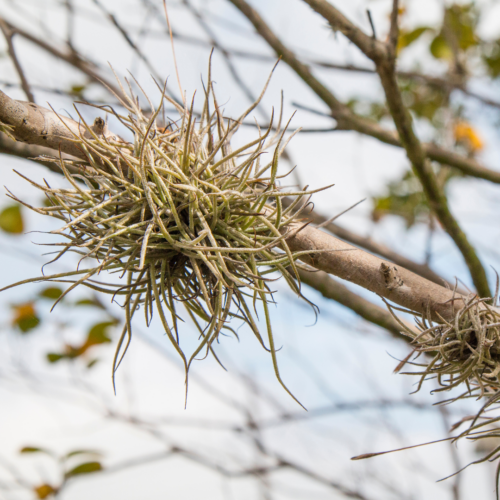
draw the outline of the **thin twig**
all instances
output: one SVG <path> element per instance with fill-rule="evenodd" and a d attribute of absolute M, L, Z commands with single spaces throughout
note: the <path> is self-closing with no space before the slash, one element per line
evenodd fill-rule
<path fill-rule="evenodd" d="M 13 41 L 13 37 L 14 33 L 8 24 L 0 18 L 0 28 L 2 31 L 5 39 L 7 43 L 9 55 L 15 67 L 21 82 L 21 85 L 26 96 L 29 102 L 35 102 L 34 96 L 31 90 L 30 86 L 17 56 L 14 46 Z"/>

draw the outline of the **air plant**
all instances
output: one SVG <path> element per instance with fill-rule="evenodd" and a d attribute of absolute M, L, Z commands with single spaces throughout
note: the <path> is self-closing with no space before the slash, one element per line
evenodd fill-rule
<path fill-rule="evenodd" d="M 412 343 L 419 354 L 426 353 L 431 356 L 427 363 L 421 364 L 422 370 L 411 374 L 420 376 L 417 392 L 421 387 L 424 381 L 430 378 L 436 378 L 439 386 L 434 392 L 446 391 L 465 384 L 467 388 L 467 396 L 480 398 L 491 395 L 500 389 L 500 311 L 489 304 L 491 298 L 481 299 L 474 294 L 456 299 L 464 303 L 451 321 L 441 318 L 440 323 L 435 323 L 423 316 L 415 319 L 420 330 L 417 336 L 412 332 L 407 332 L 412 338 Z M 497 302 L 498 292 L 493 302 Z M 418 364 L 412 361 L 413 366 Z"/>
<path fill-rule="evenodd" d="M 464 438 L 475 441 L 500 437 L 499 421 L 500 397 L 500 311 L 497 306 L 499 295 L 499 280 L 497 275 L 497 285 L 494 298 L 480 298 L 474 294 L 457 296 L 453 300 L 463 304 L 451 321 L 441 317 L 437 323 L 430 320 L 430 313 L 426 315 L 419 315 L 413 311 L 405 311 L 414 314 L 419 331 L 417 335 L 401 322 L 402 333 L 410 337 L 415 350 L 397 366 L 395 371 L 399 372 L 407 364 L 418 367 L 416 371 L 403 372 L 403 374 L 421 377 L 414 392 L 419 391 L 425 381 L 436 380 L 438 387 L 431 392 L 441 392 L 459 388 L 465 385 L 466 390 L 451 398 L 442 401 L 438 404 L 447 404 L 460 400 L 472 398 L 486 400 L 476 415 L 465 417 L 451 427 L 451 433 L 468 422 L 467 427 L 455 436 L 444 439 L 454 442 Z M 466 466 L 500 459 L 500 445 L 495 444 L 486 455 Z M 500 498 L 498 483 L 500 476 L 500 460 L 497 466 L 497 498 Z M 367 458 L 387 453 L 382 452 L 359 456 L 353 459 Z M 387 303 L 390 311 L 402 310 Z M 419 363 L 415 360 L 424 354 L 424 360 Z M 415 352 L 417 356 L 411 361 L 409 360 Z M 451 475 L 459 473 L 462 469 Z"/>
<path fill-rule="evenodd" d="M 256 102 L 235 120 L 224 117 L 213 91 L 209 73 L 202 111 L 197 117 L 192 105 L 180 105 L 161 89 L 161 104 L 151 113 L 143 112 L 129 85 L 130 96 L 121 85 L 122 95 L 117 96 L 128 114 L 123 116 L 107 105 L 101 108 L 115 116 L 134 136 L 133 144 L 104 132 L 105 122 L 99 117 L 91 127 L 78 113 L 86 133 L 74 136 L 74 141 L 84 153 L 86 160 L 82 162 L 55 158 L 71 187 L 62 189 L 36 183 L 19 174 L 45 194 L 48 207 L 34 208 L 9 192 L 11 197 L 38 213 L 60 219 L 64 225 L 51 233 L 65 237 L 52 263 L 69 251 L 82 255 L 76 270 L 22 281 L 11 286 L 38 281 L 71 283 L 57 302 L 80 284 L 123 300 L 125 322 L 116 350 L 113 366 L 113 377 L 131 341 L 133 317 L 142 306 L 148 326 L 155 310 L 172 345 L 182 360 L 187 375 L 194 359 L 200 354 L 216 356 L 214 345 L 224 331 L 236 335 L 231 320 L 236 319 L 246 324 L 264 348 L 270 352 L 277 379 L 289 394 L 280 376 L 269 310 L 273 297 L 270 284 L 278 275 L 283 277 L 294 292 L 302 298 L 297 268 L 297 259 L 307 252 L 290 252 L 285 238 L 303 226 L 298 219 L 313 190 L 284 191 L 279 187 L 278 161 L 290 137 L 285 141 L 281 112 L 275 128 L 272 124 L 264 131 L 257 127 L 257 138 L 241 147 L 233 148 L 233 139 L 244 120 L 260 102 L 269 82 Z M 199 333 L 199 345 L 189 357 L 183 349 L 180 322 L 184 314 L 191 318 Z M 165 125 L 160 120 L 165 101 L 175 107 L 180 118 Z M 259 329 L 256 319 L 257 303 L 261 305 L 265 318 L 266 341 Z M 105 272 L 118 277 L 117 283 L 98 281 L 97 276 Z M 285 208 L 280 199 L 292 196 L 293 202 Z M 93 263 L 84 269 L 79 268 L 84 259 Z"/>

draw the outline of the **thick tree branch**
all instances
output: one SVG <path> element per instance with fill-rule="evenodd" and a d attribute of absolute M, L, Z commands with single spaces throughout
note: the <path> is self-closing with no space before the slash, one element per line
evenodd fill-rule
<path fill-rule="evenodd" d="M 440 316 L 448 320 L 454 318 L 455 314 L 463 305 L 462 296 L 454 291 L 429 281 L 403 268 L 390 263 L 350 245 L 320 230 L 308 226 L 295 233 L 293 231 L 286 242 L 292 251 L 320 251 L 302 259 L 314 268 L 336 276 L 361 286 L 405 308 L 425 315 L 429 313 L 434 320 L 441 321 Z"/>
<path fill-rule="evenodd" d="M 313 272 L 301 270 L 299 272 L 301 281 L 319 292 L 326 298 L 331 299 L 350 309 L 364 319 L 374 324 L 386 329 L 399 339 L 402 338 L 400 333 L 402 329 L 401 325 L 397 322 L 387 309 L 378 306 L 358 295 L 350 290 L 346 286 L 334 279 L 326 273 L 321 271 Z M 415 331 L 414 326 L 408 323 L 407 328 Z"/>
<path fill-rule="evenodd" d="M 362 236 L 331 221 L 323 227 L 337 237 L 354 245 L 365 249 L 370 252 L 380 256 L 421 276 L 439 285 L 448 284 L 452 289 L 454 285 L 448 282 L 436 273 L 425 264 L 418 263 L 396 252 L 390 248 L 382 244 L 375 241 L 371 238 Z M 307 214 L 307 218 L 318 225 L 326 222 L 329 219 L 315 211 Z"/>
<path fill-rule="evenodd" d="M 75 136 L 92 137 L 84 126 L 69 118 L 63 117 L 52 111 L 32 103 L 12 99 L 0 90 L 0 123 L 9 126 L 9 131 L 16 140 L 31 145 L 41 146 L 79 158 L 88 159 L 83 151 L 75 142 Z M 115 140 L 119 139 L 105 130 L 104 135 Z"/>
<path fill-rule="evenodd" d="M 403 101 L 397 81 L 395 70 L 395 52 L 393 47 L 371 39 L 342 15 L 338 10 L 325 0 L 303 0 L 329 22 L 333 29 L 340 31 L 376 64 L 377 69 L 386 97 L 387 103 L 397 129 L 401 141 L 414 170 L 422 185 L 430 205 L 443 227 L 453 240 L 462 254 L 467 265 L 478 293 L 483 297 L 492 297 L 485 271 L 472 245 L 449 209 L 447 199 L 427 158 L 426 153 L 415 133 L 411 116 Z M 391 26 L 392 37 L 397 37 L 397 26 Z"/>
<path fill-rule="evenodd" d="M 323 85 L 312 73 L 309 66 L 299 61 L 293 52 L 285 46 L 264 21 L 257 11 L 244 0 L 228 0 L 242 12 L 253 25 L 257 32 L 270 46 L 297 74 L 329 108 L 332 116 L 337 122 L 337 130 L 354 131 L 376 138 L 382 142 L 399 147 L 403 146 L 396 133 L 381 127 L 378 123 L 355 114 L 344 104 L 337 99 L 330 90 Z M 443 163 L 458 169 L 468 175 L 488 180 L 500 184 L 500 173 L 486 168 L 478 164 L 475 160 L 464 157 L 433 144 L 426 144 L 422 146 L 429 159 Z M 364 47 L 378 59 L 385 56 L 385 49 L 381 43 L 363 34 L 363 36 L 353 35 L 356 40 L 361 40 Z M 349 33 L 354 32 L 352 23 L 342 16 L 342 25 Z"/>

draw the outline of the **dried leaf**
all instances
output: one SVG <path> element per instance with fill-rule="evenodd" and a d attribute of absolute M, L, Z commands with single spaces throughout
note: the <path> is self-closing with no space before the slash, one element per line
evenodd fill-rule
<path fill-rule="evenodd" d="M 38 499 L 44 499 L 52 495 L 57 491 L 55 488 L 48 484 L 43 484 L 39 486 L 34 488 L 34 491 L 37 496 Z"/>

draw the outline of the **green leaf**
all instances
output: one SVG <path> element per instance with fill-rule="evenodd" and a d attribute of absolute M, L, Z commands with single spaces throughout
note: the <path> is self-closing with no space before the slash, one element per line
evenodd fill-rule
<path fill-rule="evenodd" d="M 42 453 L 49 454 L 51 453 L 42 448 L 35 447 L 31 447 L 27 446 L 28 447 L 24 447 L 18 452 L 23 454 L 28 453 Z"/>
<path fill-rule="evenodd" d="M 100 301 L 97 297 L 95 297 L 88 299 L 83 299 L 79 300 L 74 304 L 77 306 L 92 306 L 105 310 L 105 307 Z"/>
<path fill-rule="evenodd" d="M 27 333 L 35 328 L 40 324 L 40 320 L 38 317 L 34 316 L 29 318 L 24 318 L 18 321 L 17 325 L 19 328 L 23 333 Z"/>
<path fill-rule="evenodd" d="M 500 39 L 498 39 L 493 42 L 484 45 L 483 49 L 482 58 L 486 66 L 487 71 L 491 77 L 496 78 L 500 76 Z"/>
<path fill-rule="evenodd" d="M 94 450 L 76 450 L 66 454 L 63 459 L 68 459 L 74 456 L 85 454 L 86 455 L 90 455 L 99 456 L 103 455 L 101 453 Z"/>
<path fill-rule="evenodd" d="M 48 353 L 47 355 L 47 359 L 49 363 L 55 363 L 66 357 L 64 354 L 54 353 Z"/>
<path fill-rule="evenodd" d="M 39 297 L 56 300 L 57 299 L 62 295 L 63 291 L 58 287 L 46 287 L 39 293 Z"/>
<path fill-rule="evenodd" d="M 432 29 L 429 27 L 423 26 L 415 29 L 411 31 L 407 32 L 402 31 L 398 39 L 398 46 L 397 48 L 398 52 L 402 50 L 410 45 L 420 38 L 421 35 L 427 31 Z"/>
<path fill-rule="evenodd" d="M 448 28 L 457 41 L 459 49 L 464 51 L 471 47 L 478 45 L 479 39 L 475 33 L 479 20 L 479 12 L 473 3 L 469 3 L 461 5 L 455 4 L 446 9 L 443 29 Z"/>
<path fill-rule="evenodd" d="M 86 343 L 88 346 L 105 343 L 111 342 L 111 340 L 107 333 L 108 328 L 117 324 L 117 320 L 110 320 L 112 321 L 103 322 L 93 325 L 89 331 Z"/>
<path fill-rule="evenodd" d="M 24 224 L 21 212 L 21 208 L 20 205 L 16 204 L 7 207 L 0 212 L 0 229 L 8 233 L 13 234 L 18 234 L 23 233 L 24 229 Z"/>
<path fill-rule="evenodd" d="M 430 46 L 430 51 L 433 56 L 437 59 L 453 60 L 453 53 L 443 35 L 439 34 L 441 35 L 436 36 L 432 42 Z"/>
<path fill-rule="evenodd" d="M 453 4 L 449 7 L 445 9 L 443 24 L 439 34 L 434 39 L 431 44 L 430 49 L 431 54 L 436 58 L 451 61 L 453 60 L 453 47 L 462 52 L 466 51 L 470 48 L 478 45 L 480 41 L 479 37 L 475 34 L 479 20 L 479 12 L 473 2 L 466 4 Z"/>
<path fill-rule="evenodd" d="M 65 474 L 67 478 L 76 476 L 77 475 L 87 474 L 97 472 L 102 470 L 103 468 L 100 462 L 93 461 L 91 462 L 87 462 L 80 465 L 72 469 Z"/>

